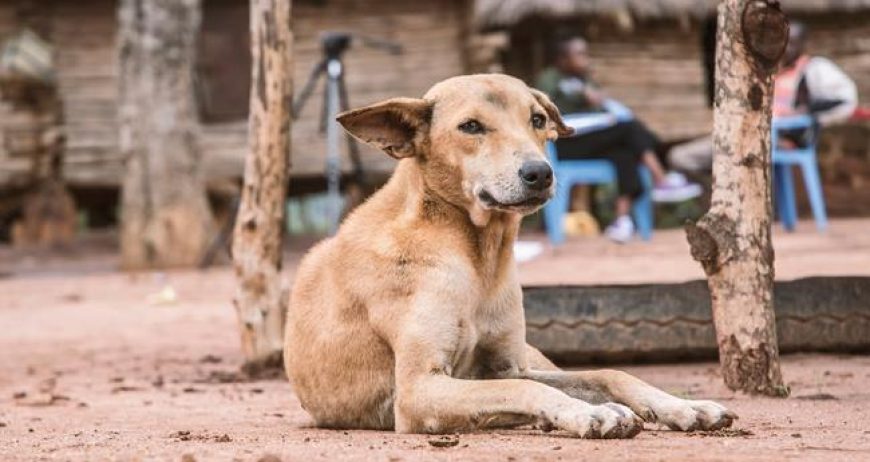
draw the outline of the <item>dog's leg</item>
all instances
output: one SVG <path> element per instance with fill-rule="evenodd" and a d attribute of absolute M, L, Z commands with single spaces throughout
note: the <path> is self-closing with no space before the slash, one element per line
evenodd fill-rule
<path fill-rule="evenodd" d="M 396 354 L 396 388 L 395 419 L 397 432 L 426 433 L 444 433 L 503 425 L 507 422 L 520 423 L 538 423 L 543 426 L 564 430 L 583 438 L 630 438 L 641 430 L 643 421 L 627 407 L 613 404 L 602 406 L 593 405 L 574 398 L 550 386 L 530 380 L 518 379 L 468 380 L 451 377 L 451 359 L 456 347 L 455 339 L 449 329 L 441 329 L 436 321 L 420 327 L 425 330 L 415 337 L 413 332 L 394 347 Z"/>
<path fill-rule="evenodd" d="M 560 370 L 534 347 L 527 346 L 527 354 L 530 370 L 520 373 L 520 377 L 526 378 L 549 385 L 560 390 L 573 397 L 592 403 L 603 403 L 611 401 L 626 405 L 648 422 L 658 422 L 666 425 L 672 429 L 685 431 L 718 429 L 730 426 L 737 417 L 735 413 L 712 401 L 683 399 L 671 395 L 621 371 L 609 370 L 572 372 Z"/>
<path fill-rule="evenodd" d="M 626 407 L 613 405 L 595 406 L 573 398 L 556 389 L 535 381 L 518 379 L 486 380 L 465 380 L 453 378 L 441 373 L 419 376 L 399 388 L 396 406 L 396 428 L 397 432 L 420 433 L 448 433 L 471 429 L 503 426 L 505 422 L 518 423 L 540 423 L 545 426 L 566 431 L 583 438 L 631 438 L 642 429 L 642 421 Z"/>

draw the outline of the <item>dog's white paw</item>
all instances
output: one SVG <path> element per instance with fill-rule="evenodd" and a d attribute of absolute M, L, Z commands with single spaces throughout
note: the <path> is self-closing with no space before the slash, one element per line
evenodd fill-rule
<path fill-rule="evenodd" d="M 666 425 L 673 430 L 685 431 L 706 430 L 715 430 L 728 427 L 738 418 L 736 414 L 723 406 L 712 401 L 702 400 L 688 400 L 676 398 L 672 401 L 649 409 L 648 416 L 646 411 L 641 413 L 645 420 L 657 422 Z"/>
<path fill-rule="evenodd" d="M 558 428 L 569 431 L 582 438 L 631 438 L 638 434 L 643 428 L 643 420 L 627 407 L 616 403 L 607 403 L 599 406 L 585 406 L 559 413 L 553 423 Z"/>

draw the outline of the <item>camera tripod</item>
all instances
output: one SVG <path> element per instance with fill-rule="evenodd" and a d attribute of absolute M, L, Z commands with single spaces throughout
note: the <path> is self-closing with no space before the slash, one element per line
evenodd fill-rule
<path fill-rule="evenodd" d="M 394 55 L 402 53 L 400 44 L 376 40 L 359 35 L 342 32 L 327 32 L 321 35 L 321 45 L 324 58 L 316 64 L 291 108 L 291 114 L 294 120 L 298 117 L 322 76 L 326 74 L 326 89 L 321 110 L 320 123 L 320 132 L 325 131 L 327 136 L 327 186 L 329 235 L 335 235 L 342 214 L 340 184 L 341 175 L 340 130 L 336 118 L 339 112 L 349 109 L 348 94 L 344 77 L 344 67 L 341 58 L 354 42 L 358 42 L 364 46 L 385 51 Z M 231 216 L 201 260 L 200 267 L 205 268 L 212 264 L 221 249 L 226 247 L 229 242 L 238 211 L 240 196 L 233 199 Z M 365 179 L 358 146 L 351 136 L 347 134 L 348 150 L 352 165 L 352 177 L 358 185 L 363 186 Z"/>
<path fill-rule="evenodd" d="M 294 119 L 298 117 L 322 76 L 326 75 L 326 86 L 321 110 L 320 131 L 326 132 L 327 148 L 327 162 L 326 166 L 327 186 L 329 235 L 335 235 L 342 214 L 340 186 L 341 175 L 340 130 L 336 118 L 340 111 L 349 109 L 348 93 L 345 81 L 345 73 L 342 57 L 355 41 L 364 46 L 385 51 L 391 54 L 399 54 L 402 50 L 400 45 L 343 32 L 327 32 L 321 35 L 321 45 L 324 58 L 315 65 L 292 108 L 292 115 Z M 350 135 L 346 135 L 349 156 L 352 164 L 352 178 L 362 186 L 364 180 L 363 168 L 358 146 Z"/>

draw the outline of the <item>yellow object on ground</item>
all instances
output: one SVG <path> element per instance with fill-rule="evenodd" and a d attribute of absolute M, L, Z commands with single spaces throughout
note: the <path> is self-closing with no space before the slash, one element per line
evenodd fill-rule
<path fill-rule="evenodd" d="M 589 212 L 580 210 L 566 214 L 563 221 L 563 227 L 566 235 L 572 237 L 587 237 L 599 235 L 601 231 L 598 223 L 594 217 Z"/>

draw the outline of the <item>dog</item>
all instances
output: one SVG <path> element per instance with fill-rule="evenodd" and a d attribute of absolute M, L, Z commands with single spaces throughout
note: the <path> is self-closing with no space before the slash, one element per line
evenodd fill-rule
<path fill-rule="evenodd" d="M 655 422 L 683 431 L 719 429 L 731 425 L 737 415 L 715 402 L 677 398 L 620 371 L 563 372 L 526 341 L 522 295 L 512 251 L 522 217 L 537 210 L 555 193 L 554 173 L 544 154 L 544 142 L 572 134 L 548 96 L 505 74 L 452 77 L 433 86 L 422 99 L 396 98 L 340 114 L 337 121 L 354 137 L 400 160 L 387 184 L 346 218 L 336 235 L 313 247 L 300 263 L 289 300 L 284 353 L 286 371 L 302 406 L 320 427 L 393 430 L 405 433 L 448 433 L 478 429 L 531 425 L 560 430 L 585 438 L 629 438 L 641 431 L 644 422 Z"/>

